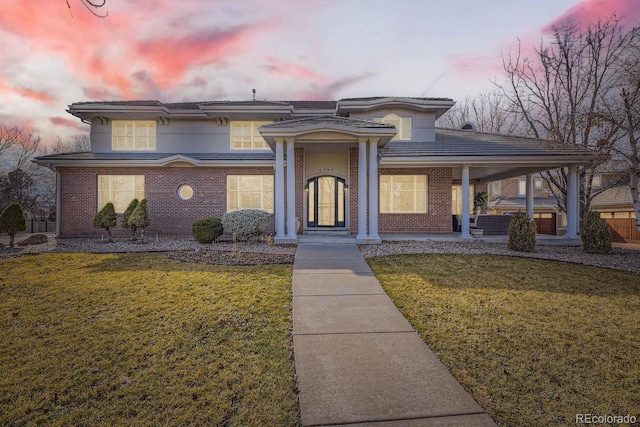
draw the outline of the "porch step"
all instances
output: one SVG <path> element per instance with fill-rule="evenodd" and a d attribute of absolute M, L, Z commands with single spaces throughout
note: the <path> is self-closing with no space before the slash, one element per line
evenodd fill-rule
<path fill-rule="evenodd" d="M 309 235 L 330 236 L 349 236 L 350 232 L 348 230 L 338 229 L 340 230 L 325 229 L 323 230 L 305 230 L 302 235 Z"/>
<path fill-rule="evenodd" d="M 330 244 L 353 244 L 357 243 L 355 235 L 351 236 L 347 234 L 339 234 L 341 235 L 333 234 L 308 234 L 306 233 L 298 236 L 298 243 Z"/>

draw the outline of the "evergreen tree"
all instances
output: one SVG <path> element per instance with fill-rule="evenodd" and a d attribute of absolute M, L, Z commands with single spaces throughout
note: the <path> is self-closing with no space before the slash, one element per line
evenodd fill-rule
<path fill-rule="evenodd" d="M 108 235 L 108 241 L 112 242 L 110 231 L 110 228 L 115 227 L 117 223 L 117 217 L 113 203 L 109 202 L 95 215 L 93 222 L 93 227 L 98 228 L 103 228 L 107 231 Z"/>
<path fill-rule="evenodd" d="M 147 199 L 145 198 L 140 201 L 132 213 L 129 219 L 129 224 L 136 227 L 141 229 L 141 241 L 144 242 L 144 236 L 145 228 L 150 225 L 150 221 L 148 213 L 147 204 Z"/>
<path fill-rule="evenodd" d="M 122 217 L 121 221 L 121 225 L 123 228 L 127 228 L 131 229 L 131 235 L 132 239 L 135 239 L 137 227 L 129 222 L 131 215 L 139 203 L 138 199 L 133 199 L 128 206 L 125 211 Z"/>
<path fill-rule="evenodd" d="M 15 234 L 20 231 L 26 231 L 26 217 L 22 208 L 19 204 L 14 202 L 8 205 L 0 214 L 0 232 L 6 232 L 10 237 L 9 247 L 14 247 Z"/>

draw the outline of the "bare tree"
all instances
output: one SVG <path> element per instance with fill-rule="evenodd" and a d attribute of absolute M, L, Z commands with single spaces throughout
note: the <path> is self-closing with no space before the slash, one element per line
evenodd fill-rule
<path fill-rule="evenodd" d="M 106 5 L 106 0 L 99 1 L 87 0 L 80 0 L 80 3 L 84 6 L 95 16 L 100 18 L 104 18 L 108 16 L 108 11 L 105 11 L 103 15 L 100 10 L 100 9 Z M 67 6 L 71 14 L 71 6 L 68 0 L 66 0 Z"/>
<path fill-rule="evenodd" d="M 91 151 L 91 148 L 89 136 L 85 134 L 81 134 L 79 135 L 75 135 L 66 141 L 64 141 L 59 137 L 56 138 L 52 144 L 48 147 L 46 151 L 54 154 L 61 153 L 67 153 L 86 152 Z"/>
<path fill-rule="evenodd" d="M 638 31 L 625 29 L 616 17 L 584 27 L 568 23 L 554 27 L 550 42 L 542 41 L 532 55 L 525 54 L 520 42 L 516 51 L 503 56 L 503 66 L 508 83 L 496 85 L 518 111 L 529 135 L 556 143 L 578 145 L 591 148 L 602 154 L 603 162 L 622 136 L 619 125 L 607 120 L 602 120 L 599 113 L 599 105 L 619 88 L 619 67 L 625 62 L 630 48 L 638 39 Z M 593 176 L 598 173 L 598 165 L 580 170 L 581 200 L 581 214 L 583 218 L 590 207 L 592 198 L 607 187 L 596 190 L 593 186 Z M 568 173 L 566 169 L 543 173 L 561 209 L 566 212 Z"/>
<path fill-rule="evenodd" d="M 526 129 L 521 124 L 521 120 L 519 120 L 519 111 L 513 107 L 506 97 L 505 97 L 498 91 L 492 91 L 480 94 L 473 98 L 469 97 L 458 103 L 438 119 L 438 125 L 445 128 L 460 129 L 465 123 L 469 123 L 473 124 L 475 130 L 482 132 L 502 134 L 521 134 L 526 133 Z"/>

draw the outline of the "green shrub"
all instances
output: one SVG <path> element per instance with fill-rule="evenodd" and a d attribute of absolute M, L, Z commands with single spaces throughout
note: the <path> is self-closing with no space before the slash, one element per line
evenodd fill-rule
<path fill-rule="evenodd" d="M 257 209 L 245 209 L 224 213 L 222 220 L 222 224 L 225 231 L 233 235 L 237 239 L 244 240 L 264 235 L 271 224 L 271 214 L 265 211 Z"/>
<path fill-rule="evenodd" d="M 518 212 L 512 216 L 509 226 L 509 231 L 508 246 L 510 250 L 525 252 L 535 252 L 536 236 L 536 223 L 528 217 L 524 212 Z"/>
<path fill-rule="evenodd" d="M 140 201 L 132 212 L 128 222 L 131 227 L 135 227 L 141 229 L 141 241 L 144 242 L 144 236 L 145 230 L 150 224 L 150 219 L 148 214 L 147 203 L 147 199 L 145 198 Z"/>
<path fill-rule="evenodd" d="M 193 222 L 192 229 L 193 238 L 200 243 L 209 244 L 218 241 L 223 232 L 223 227 L 220 218 L 210 217 Z"/>
<path fill-rule="evenodd" d="M 93 222 L 93 227 L 98 228 L 102 228 L 106 230 L 108 235 L 108 241 L 112 241 L 110 231 L 111 228 L 116 226 L 117 222 L 117 217 L 113 203 L 109 202 L 95 215 Z"/>
<path fill-rule="evenodd" d="M 600 217 L 599 212 L 589 211 L 582 227 L 580 234 L 584 251 L 588 253 L 601 254 L 612 254 L 612 237 L 609 226 L 605 220 Z"/>
<path fill-rule="evenodd" d="M 15 235 L 17 232 L 26 230 L 26 217 L 20 204 L 14 202 L 8 205 L 0 214 L 0 232 L 6 232 L 10 237 L 9 247 L 14 248 L 14 243 Z"/>
<path fill-rule="evenodd" d="M 129 223 L 129 218 L 130 220 L 131 215 L 139 203 L 138 199 L 134 198 L 127 207 L 122 217 L 121 222 L 121 227 L 131 229 L 131 235 L 135 240 L 136 231 L 137 227 L 134 225 Z"/>

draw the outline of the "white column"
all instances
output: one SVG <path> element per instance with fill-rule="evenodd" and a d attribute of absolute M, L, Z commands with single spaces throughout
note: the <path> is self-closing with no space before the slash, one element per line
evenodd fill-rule
<path fill-rule="evenodd" d="M 379 239 L 378 230 L 378 181 L 377 148 L 377 138 L 373 141 L 370 141 L 369 148 L 369 238 Z"/>
<path fill-rule="evenodd" d="M 469 207 L 470 188 L 469 165 L 462 165 L 462 219 L 461 233 L 460 238 L 471 238 L 470 231 L 470 223 L 469 225 L 470 218 Z"/>
<path fill-rule="evenodd" d="M 366 156 L 366 138 L 359 139 L 358 164 L 358 229 L 357 238 L 366 238 L 367 232 L 366 207 L 367 195 L 366 179 L 367 175 Z"/>
<path fill-rule="evenodd" d="M 580 180 L 580 172 L 577 168 L 576 175 L 576 234 L 580 233 L 581 226 L 580 225 L 581 213 L 580 209 L 581 207 L 581 203 Z"/>
<path fill-rule="evenodd" d="M 529 219 L 533 220 L 534 208 L 534 193 L 533 178 L 533 174 L 527 174 L 526 177 L 526 214 L 529 218 Z"/>
<path fill-rule="evenodd" d="M 577 217 L 576 213 L 577 199 L 577 166 L 573 165 L 569 165 L 569 170 L 567 188 L 567 201 L 566 205 L 567 209 L 567 232 L 565 236 L 567 238 L 577 238 L 577 232 L 576 221 Z"/>
<path fill-rule="evenodd" d="M 276 141 L 275 181 L 274 195 L 275 209 L 275 224 L 276 238 L 283 238 L 285 233 L 285 211 L 284 188 L 284 157 L 283 146 L 284 142 L 281 138 Z"/>
<path fill-rule="evenodd" d="M 296 228 L 295 205 L 295 166 L 294 143 L 294 139 L 286 140 L 286 160 L 287 164 L 286 173 L 286 186 L 287 190 L 286 197 L 286 238 L 296 238 Z"/>

